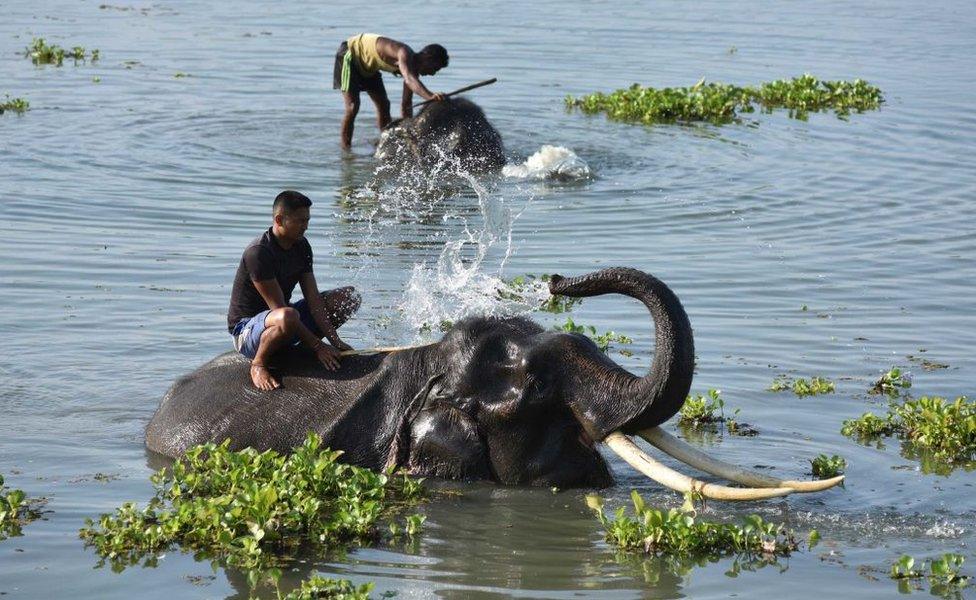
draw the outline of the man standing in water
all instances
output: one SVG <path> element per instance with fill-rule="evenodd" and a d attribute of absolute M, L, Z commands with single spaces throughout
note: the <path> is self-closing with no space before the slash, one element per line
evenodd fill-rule
<path fill-rule="evenodd" d="M 404 78 L 401 104 L 402 118 L 412 117 L 413 93 L 417 94 L 426 100 L 440 101 L 444 99 L 444 94 L 431 92 L 419 79 L 419 75 L 432 75 L 448 65 L 449 59 L 446 49 L 437 43 L 429 45 L 415 53 L 407 44 L 375 34 L 363 33 L 349 38 L 340 45 L 336 55 L 334 70 L 334 89 L 342 90 L 345 107 L 345 113 L 341 128 L 341 145 L 347 150 L 351 145 L 355 120 L 360 107 L 360 93 L 365 90 L 376 106 L 378 127 L 382 130 L 391 122 L 390 103 L 380 72 L 385 71 Z"/>
<path fill-rule="evenodd" d="M 252 241 L 245 250 L 235 276 L 228 313 L 228 329 L 233 337 L 235 349 L 251 360 L 250 376 L 256 388 L 266 391 L 280 387 L 280 382 L 269 372 L 269 361 L 276 351 L 286 346 L 301 343 L 314 352 L 328 370 L 338 369 L 339 352 L 352 349 L 338 337 L 336 330 L 360 307 L 360 299 L 354 288 L 349 286 L 320 293 L 312 269 L 312 248 L 304 236 L 310 220 L 311 200 L 299 192 L 287 190 L 280 193 L 273 202 L 273 224 L 265 233 Z M 295 284 L 300 284 L 304 299 L 288 304 Z M 320 339 L 325 335 L 332 345 L 324 344 Z"/>

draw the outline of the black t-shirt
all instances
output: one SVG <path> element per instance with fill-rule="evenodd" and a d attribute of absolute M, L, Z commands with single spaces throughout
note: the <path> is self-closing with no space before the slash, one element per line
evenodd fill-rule
<path fill-rule="evenodd" d="M 237 323 L 244 318 L 249 318 L 269 308 L 252 282 L 276 279 L 283 293 L 285 302 L 289 302 L 294 288 L 302 274 L 312 272 L 313 254 L 307 239 L 303 238 L 288 249 L 281 248 L 270 227 L 264 234 L 251 242 L 245 250 L 235 276 L 228 312 L 228 330 L 232 332 Z"/>

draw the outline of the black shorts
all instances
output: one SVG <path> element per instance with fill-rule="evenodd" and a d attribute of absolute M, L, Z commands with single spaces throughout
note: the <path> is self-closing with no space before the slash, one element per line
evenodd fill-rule
<path fill-rule="evenodd" d="M 346 56 L 349 51 L 347 42 L 343 41 L 336 52 L 333 79 L 333 88 L 355 94 L 365 91 L 369 93 L 380 93 L 385 96 L 386 92 L 382 77 L 379 71 L 368 77 L 364 77 L 354 65 L 351 56 L 348 66 L 348 89 L 343 90 L 342 82 L 343 78 L 343 71 L 346 61 Z"/>

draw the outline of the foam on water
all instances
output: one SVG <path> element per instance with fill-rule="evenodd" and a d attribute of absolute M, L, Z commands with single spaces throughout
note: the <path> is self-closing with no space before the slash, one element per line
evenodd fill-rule
<path fill-rule="evenodd" d="M 544 145 L 538 151 L 530 156 L 525 162 L 516 165 L 510 164 L 504 166 L 502 172 L 504 176 L 517 179 L 538 180 L 554 179 L 561 180 L 576 180 L 587 179 L 593 176 L 592 172 L 588 164 L 571 150 L 562 146 Z"/>

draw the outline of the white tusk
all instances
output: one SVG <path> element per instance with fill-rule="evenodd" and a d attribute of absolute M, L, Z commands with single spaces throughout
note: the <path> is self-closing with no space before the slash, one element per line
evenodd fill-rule
<path fill-rule="evenodd" d="M 812 492 L 826 490 L 844 481 L 844 475 L 824 480 L 804 481 L 783 480 L 747 470 L 739 466 L 721 461 L 710 456 L 698 449 L 669 434 L 659 427 L 653 427 L 638 432 L 638 435 L 667 454 L 701 471 L 748 486 L 766 488 L 774 488 L 787 487 L 799 492 Z"/>
<path fill-rule="evenodd" d="M 736 488 L 703 482 L 679 473 L 655 460 L 642 451 L 636 444 L 620 432 L 613 432 L 605 438 L 604 442 L 625 461 L 637 470 L 665 486 L 681 493 L 695 492 L 706 498 L 718 500 L 756 500 L 788 495 L 794 491 L 792 488 Z"/>

